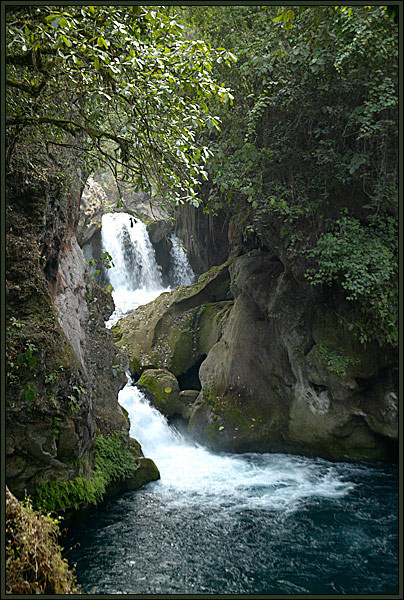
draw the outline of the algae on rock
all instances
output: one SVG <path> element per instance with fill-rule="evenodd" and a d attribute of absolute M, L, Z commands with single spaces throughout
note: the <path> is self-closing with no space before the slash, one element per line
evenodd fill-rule
<path fill-rule="evenodd" d="M 128 355 L 131 372 L 137 378 L 147 368 L 167 369 L 177 377 L 184 374 L 193 367 L 207 350 L 207 346 L 216 342 L 221 333 L 221 327 L 215 326 L 216 335 L 213 331 L 210 335 L 205 333 L 204 320 L 200 321 L 201 308 L 212 303 L 220 303 L 220 310 L 224 309 L 222 301 L 229 301 L 231 297 L 229 291 L 229 265 L 231 260 L 218 267 L 214 267 L 200 277 L 197 283 L 183 288 L 178 287 L 170 293 L 163 293 L 154 301 L 138 308 L 130 315 L 120 320 L 113 328 L 117 346 Z M 214 311 L 212 307 L 208 310 Z"/>
<path fill-rule="evenodd" d="M 182 404 L 179 395 L 180 389 L 177 380 L 174 375 L 165 369 L 147 369 L 142 374 L 137 383 L 141 386 L 145 387 L 151 394 L 150 398 L 158 410 L 167 417 L 177 414 L 181 414 L 182 410 Z"/>

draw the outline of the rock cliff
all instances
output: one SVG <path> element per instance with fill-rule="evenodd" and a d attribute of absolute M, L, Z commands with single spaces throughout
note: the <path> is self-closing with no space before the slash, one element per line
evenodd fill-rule
<path fill-rule="evenodd" d="M 256 249 L 235 257 L 201 276 L 198 283 L 162 296 L 119 322 L 114 329 L 118 346 L 128 354 L 133 375 L 142 376 L 139 382 L 155 394 L 155 404 L 165 413 L 168 401 L 158 384 L 159 370 L 166 369 L 177 378 L 180 390 L 194 389 L 198 395 L 188 413 L 178 401 L 181 392 L 176 392 L 176 405 L 170 400 L 170 410 L 189 417 L 188 431 L 197 440 L 215 450 L 238 452 L 293 452 L 339 460 L 394 459 L 398 433 L 398 410 L 397 367 L 394 351 L 371 344 L 363 345 L 347 330 L 342 327 L 337 316 L 347 309 L 346 303 L 335 295 L 326 299 L 309 285 L 297 281 L 272 252 Z"/>
<path fill-rule="evenodd" d="M 124 371 L 127 359 L 115 346 L 111 332 L 105 329 L 104 320 L 113 312 L 113 301 L 109 293 L 91 280 L 75 235 L 82 187 L 79 177 L 73 177 L 67 186 L 65 179 L 50 175 L 41 179 L 34 173 L 27 174 L 23 183 L 19 177 L 10 177 L 8 184 L 6 289 L 7 307 L 7 343 L 6 480 L 11 491 L 18 497 L 37 494 L 38 490 L 52 482 L 57 482 L 62 487 L 80 478 L 88 482 L 92 480 L 97 459 L 96 440 L 99 435 L 106 437 L 122 435 L 122 449 L 129 445 L 128 421 L 117 401 L 117 394 L 126 382 Z M 141 448 L 132 455 L 132 472 L 127 475 L 131 479 L 143 469 Z M 150 480 L 159 475 L 156 468 Z M 105 479 L 106 488 L 113 482 Z M 79 503 L 86 505 L 84 496 Z"/>

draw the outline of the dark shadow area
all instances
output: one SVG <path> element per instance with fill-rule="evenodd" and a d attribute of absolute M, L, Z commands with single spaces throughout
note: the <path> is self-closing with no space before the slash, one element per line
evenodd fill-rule
<path fill-rule="evenodd" d="M 202 363 L 206 358 L 207 354 L 204 354 L 186 373 L 177 377 L 178 382 L 181 390 L 186 390 L 190 389 L 197 390 L 201 390 L 201 383 L 199 377 L 199 369 Z"/>

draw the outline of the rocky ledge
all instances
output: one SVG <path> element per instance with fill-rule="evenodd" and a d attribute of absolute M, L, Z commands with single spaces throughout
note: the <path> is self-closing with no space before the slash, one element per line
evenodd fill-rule
<path fill-rule="evenodd" d="M 342 323 L 344 311 L 349 309 L 345 300 L 334 296 L 324 302 L 309 285 L 298 283 L 272 253 L 254 250 L 230 260 L 202 275 L 196 284 L 167 293 L 123 319 L 114 328 L 116 343 L 128 357 L 132 374 L 150 392 L 153 403 L 167 416 L 180 415 L 188 420 L 188 432 L 197 440 L 214 450 L 234 452 L 291 452 L 337 460 L 395 460 L 398 435 L 398 393 L 396 356 L 392 350 L 368 343 L 365 347 Z"/>

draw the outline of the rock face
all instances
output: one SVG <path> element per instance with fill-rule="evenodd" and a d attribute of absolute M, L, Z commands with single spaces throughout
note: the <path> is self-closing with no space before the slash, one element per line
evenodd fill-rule
<path fill-rule="evenodd" d="M 195 439 L 215 450 L 238 452 L 293 452 L 339 460 L 392 459 L 398 434 L 397 403 L 398 393 L 395 357 L 389 350 L 369 344 L 365 347 L 348 331 L 344 329 L 337 318 L 347 308 L 342 300 L 331 298 L 326 303 L 309 286 L 296 281 L 273 253 L 254 250 L 237 257 L 203 275 L 197 284 L 162 296 L 119 322 L 114 330 L 118 345 L 128 354 L 133 374 L 138 376 L 147 369 L 167 369 L 178 378 L 180 390 L 199 387 L 200 391 L 190 411 L 189 431 Z M 194 369 L 194 385 L 188 384 Z"/>
<path fill-rule="evenodd" d="M 90 177 L 87 181 L 82 194 L 80 202 L 80 210 L 79 221 L 77 229 L 77 236 L 80 246 L 86 245 L 100 227 L 103 214 L 110 210 L 111 201 L 109 201 L 107 196 L 100 184 Z"/>
<path fill-rule="evenodd" d="M 112 333 L 105 328 L 104 322 L 114 309 L 111 294 L 90 280 L 84 259 L 75 237 L 81 190 L 80 181 L 71 181 L 69 194 L 58 179 L 36 180 L 34 175 L 23 183 L 17 178 L 8 182 L 6 291 L 7 305 L 7 348 L 6 481 L 11 491 L 18 497 L 24 497 L 25 493 L 33 496 L 41 484 L 51 481 L 68 482 L 80 477 L 91 479 L 93 472 L 96 436 L 100 433 L 106 436 L 123 431 L 129 444 L 129 423 L 117 401 L 117 394 L 126 382 L 124 371 L 128 360 L 114 345 Z M 133 477 L 139 465 L 134 459 Z"/>
<path fill-rule="evenodd" d="M 178 214 L 176 215 L 175 232 L 182 241 L 187 249 L 187 256 L 194 272 L 200 274 L 209 270 L 212 266 L 219 265 L 227 260 L 229 254 L 228 233 L 228 216 L 224 213 L 220 212 L 215 216 L 210 213 L 204 214 L 201 210 L 187 204 L 179 206 Z"/>
<path fill-rule="evenodd" d="M 163 293 L 153 302 L 139 308 L 133 313 L 118 322 L 113 329 L 117 346 L 128 355 L 130 368 L 133 376 L 138 377 L 146 368 L 167 369 L 178 378 L 191 376 L 190 371 L 197 366 L 210 348 L 220 336 L 223 316 L 231 304 L 229 288 L 229 263 L 225 263 L 219 267 L 215 267 L 200 277 L 197 283 L 184 288 L 176 288 L 172 293 Z M 209 320 L 203 317 L 205 311 L 210 315 Z"/>

